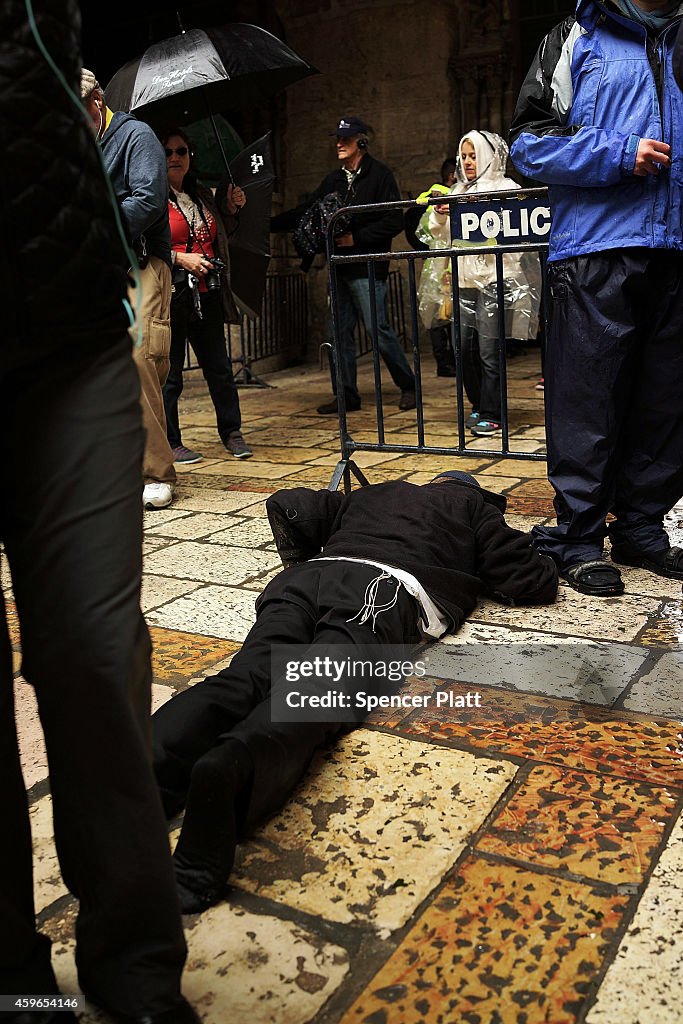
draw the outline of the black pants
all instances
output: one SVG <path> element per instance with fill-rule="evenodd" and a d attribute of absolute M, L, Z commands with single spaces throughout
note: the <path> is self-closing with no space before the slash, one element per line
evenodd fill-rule
<path fill-rule="evenodd" d="M 155 770 L 158 782 L 170 806 L 184 799 L 193 765 L 209 749 L 229 738 L 239 740 L 250 750 L 255 769 L 251 798 L 241 827 L 246 831 L 263 817 L 279 808 L 302 776 L 315 750 L 349 726 L 339 722 L 271 722 L 271 649 L 273 645 L 310 644 L 314 651 L 320 645 L 414 644 L 419 638 L 417 627 L 418 610 L 416 602 L 400 585 L 395 606 L 377 616 L 374 632 L 371 623 L 348 622 L 363 605 L 367 585 L 380 573 L 375 567 L 346 562 L 313 561 L 290 568 L 275 578 L 262 594 L 257 621 L 228 668 L 175 696 L 158 710 L 152 718 Z M 384 581 L 378 595 L 379 602 L 397 591 L 397 580 Z"/>
<path fill-rule="evenodd" d="M 0 535 L 9 560 L 21 631 L 24 677 L 35 689 L 47 749 L 57 849 L 64 882 L 81 901 L 76 925 L 78 978 L 85 991 L 102 1005 L 128 1014 L 163 1010 L 176 1001 L 186 952 L 169 854 L 167 831 L 149 759 L 150 643 L 138 604 L 141 573 L 141 462 L 143 445 L 138 378 L 131 357 L 128 338 L 104 354 L 52 360 L 0 378 L 0 447 L 3 467 L 0 501 Z M 20 768 L 14 715 L 12 665 L 4 603 L 0 593 L 0 764 L 3 840 L 0 847 L 0 992 L 41 994 L 55 991 L 48 939 L 36 933 L 32 883 L 32 854 L 27 800 Z"/>
<path fill-rule="evenodd" d="M 440 324 L 437 326 L 430 328 L 429 332 L 433 353 L 437 367 L 437 371 L 448 373 L 455 370 L 455 356 L 451 344 L 451 324 Z"/>
<path fill-rule="evenodd" d="M 683 252 L 628 248 L 550 263 L 548 272 L 550 322 L 545 361 L 545 398 L 548 441 L 548 477 L 556 492 L 557 527 L 534 527 L 535 545 L 555 558 L 562 567 L 599 557 L 607 531 L 606 518 L 611 511 L 617 518 L 609 527 L 610 539 L 656 556 L 669 546 L 662 519 L 683 494 Z"/>
<path fill-rule="evenodd" d="M 201 297 L 202 319 L 196 316 L 186 290 L 171 300 L 171 338 L 170 369 L 163 391 L 169 444 L 174 449 L 182 444 L 178 412 L 178 402 L 183 389 L 183 366 L 185 361 L 186 339 L 189 339 L 205 378 L 216 414 L 218 434 L 225 445 L 231 432 L 240 429 L 241 421 L 239 398 L 225 341 L 222 297 L 219 290 L 205 293 Z"/>

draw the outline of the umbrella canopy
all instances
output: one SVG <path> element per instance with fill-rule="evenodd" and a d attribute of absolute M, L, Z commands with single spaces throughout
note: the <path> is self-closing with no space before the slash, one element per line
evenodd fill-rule
<path fill-rule="evenodd" d="M 189 30 L 151 45 L 143 54 L 117 71 L 104 90 L 110 109 L 130 112 L 157 128 L 175 124 L 186 124 L 225 110 L 261 105 L 282 89 L 303 78 L 319 72 L 273 35 L 258 26 L 243 23 L 232 23 L 223 26 Z"/>
<path fill-rule="evenodd" d="M 244 142 L 229 122 L 219 114 L 212 118 L 206 118 L 188 125 L 182 126 L 191 141 L 194 154 L 193 163 L 193 171 L 203 183 L 215 188 L 226 173 L 225 160 L 231 161 L 243 150 Z M 215 136 L 218 131 L 218 140 Z"/>
<path fill-rule="evenodd" d="M 244 311 L 253 318 L 260 315 L 270 254 L 270 222 L 274 176 L 269 132 L 240 153 L 230 164 L 230 171 L 235 183 L 245 191 L 247 198 L 246 204 L 240 212 L 238 229 L 230 236 L 231 272 L 231 282 L 234 293 Z M 221 200 L 229 182 L 225 177 L 216 190 L 216 198 Z"/>

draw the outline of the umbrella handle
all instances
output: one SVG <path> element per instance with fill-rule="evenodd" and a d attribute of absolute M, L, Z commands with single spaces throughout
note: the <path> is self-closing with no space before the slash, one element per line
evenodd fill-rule
<path fill-rule="evenodd" d="M 214 116 L 209 109 L 208 114 L 214 134 L 218 144 L 226 169 L 229 180 L 233 187 L 236 184 L 227 158 Z"/>

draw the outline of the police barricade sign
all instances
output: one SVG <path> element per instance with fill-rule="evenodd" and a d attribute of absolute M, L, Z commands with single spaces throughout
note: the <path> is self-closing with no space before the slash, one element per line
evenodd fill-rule
<path fill-rule="evenodd" d="M 534 198 L 512 197 L 493 199 L 490 194 L 478 201 L 473 197 L 471 201 L 454 203 L 451 207 L 451 236 L 454 243 L 467 243 L 474 246 L 479 245 L 512 246 L 521 244 L 538 243 L 547 244 L 551 221 L 550 207 L 547 203 Z"/>

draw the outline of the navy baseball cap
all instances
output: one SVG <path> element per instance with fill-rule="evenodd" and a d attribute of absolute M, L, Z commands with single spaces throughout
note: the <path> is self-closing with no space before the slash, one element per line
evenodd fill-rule
<path fill-rule="evenodd" d="M 329 134 L 339 137 L 350 137 L 359 134 L 368 134 L 368 127 L 359 117 L 347 117 L 341 118 L 335 130 Z"/>

